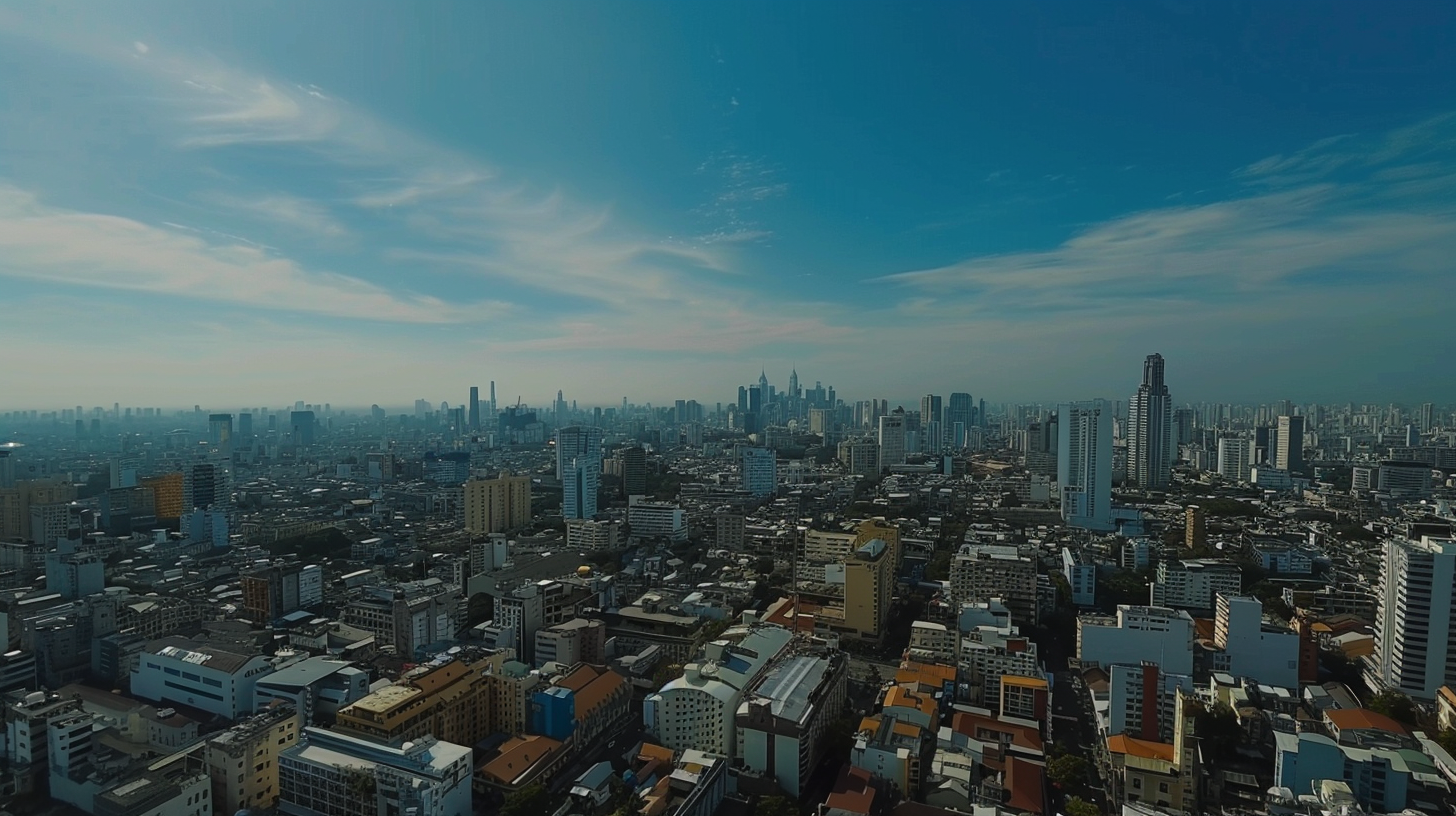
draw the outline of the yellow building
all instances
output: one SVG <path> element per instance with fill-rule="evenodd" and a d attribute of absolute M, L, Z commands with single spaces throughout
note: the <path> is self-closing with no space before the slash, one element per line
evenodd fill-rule
<path fill-rule="evenodd" d="M 1042 722 L 1048 718 L 1049 686 L 1045 678 L 1014 675 L 1002 675 L 1000 685 L 1000 714 Z"/>
<path fill-rule="evenodd" d="M 895 589 L 895 557 L 890 545 L 882 539 L 874 538 L 857 547 L 844 562 L 844 626 L 848 633 L 863 639 L 879 641 L 884 634 Z"/>
<path fill-rule="evenodd" d="M 335 729 L 378 741 L 396 743 L 430 734 L 443 741 L 464 745 L 473 745 L 498 730 L 492 715 L 491 686 L 485 673 L 499 670 L 509 656 L 507 651 L 489 652 L 482 651 L 463 654 L 441 665 L 421 667 L 406 674 L 398 684 L 382 688 L 340 710 L 336 718 Z"/>
<path fill-rule="evenodd" d="M 883 517 L 876 517 L 860 521 L 856 528 L 856 534 L 852 547 L 856 549 L 872 540 L 877 539 L 884 541 L 889 547 L 893 560 L 893 565 L 897 568 L 901 560 L 902 549 L 898 527 L 888 521 Z"/>
<path fill-rule="evenodd" d="M 301 718 L 291 705 L 277 704 L 209 739 L 206 746 L 206 760 L 212 784 L 213 808 L 216 813 L 236 813 L 246 810 L 267 810 L 273 808 L 279 796 L 278 756 L 286 749 L 294 746 L 300 733 Z"/>
<path fill-rule="evenodd" d="M 1174 744 L 1139 739 L 1123 734 L 1107 738 L 1107 755 L 1110 766 L 1110 792 L 1116 803 L 1143 803 L 1190 813 L 1199 813 L 1197 791 L 1199 755 L 1192 714 L 1185 706 L 1194 698 L 1179 690 L 1176 706 L 1176 727 Z"/>
<path fill-rule="evenodd" d="M 155 513 L 158 520 L 173 519 L 180 518 L 183 510 L 184 480 L 181 471 L 141 480 L 142 486 L 153 490 Z"/>
<path fill-rule="evenodd" d="M 522 527 L 531 522 L 531 479 L 526 476 L 511 477 L 504 474 L 497 479 L 472 479 L 464 484 L 465 525 L 467 530 L 474 534 L 482 535 L 501 532 Z"/>

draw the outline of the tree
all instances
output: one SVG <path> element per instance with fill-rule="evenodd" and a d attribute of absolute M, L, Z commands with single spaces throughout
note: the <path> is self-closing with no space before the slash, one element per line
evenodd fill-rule
<path fill-rule="evenodd" d="M 507 796 L 500 811 L 501 816 L 540 816 L 551 811 L 549 795 L 544 785 L 540 783 L 535 783 Z"/>
<path fill-rule="evenodd" d="M 1439 745 L 1449 753 L 1456 755 L 1456 729 L 1450 728 L 1442 730 L 1437 736 L 1436 741 Z"/>
<path fill-rule="evenodd" d="M 1066 800 L 1065 807 L 1065 812 L 1066 816 L 1102 816 L 1102 811 L 1096 804 L 1083 799 L 1077 796 L 1071 796 Z"/>
<path fill-rule="evenodd" d="M 680 664 L 672 664 L 663 662 L 659 664 L 653 676 L 653 682 L 655 687 L 660 689 L 669 682 L 682 676 L 685 668 Z"/>
<path fill-rule="evenodd" d="M 754 811 L 757 816 L 798 816 L 798 810 L 794 802 L 785 796 L 777 795 L 761 796 Z"/>
<path fill-rule="evenodd" d="M 1087 760 L 1081 755 L 1068 753 L 1055 757 L 1047 763 L 1047 774 L 1050 781 L 1058 788 L 1064 790 L 1080 790 L 1085 784 L 1087 778 L 1088 768 Z"/>
<path fill-rule="evenodd" d="M 1416 710 L 1410 698 L 1400 692 L 1392 690 L 1387 690 L 1374 695 L 1369 701 L 1366 707 L 1372 711 L 1392 718 L 1406 725 L 1416 725 Z"/>

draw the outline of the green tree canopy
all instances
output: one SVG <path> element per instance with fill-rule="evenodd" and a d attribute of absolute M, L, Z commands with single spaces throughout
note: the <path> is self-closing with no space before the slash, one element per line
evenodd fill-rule
<path fill-rule="evenodd" d="M 1415 707 L 1410 698 L 1400 692 L 1392 690 L 1387 690 L 1374 695 L 1367 704 L 1367 709 L 1389 717 L 1407 725 L 1416 725 L 1416 712 Z"/>
<path fill-rule="evenodd" d="M 1047 763 L 1047 772 L 1049 780 L 1059 788 L 1065 790 L 1079 790 L 1084 786 L 1087 778 L 1088 768 L 1087 760 L 1081 755 L 1069 753 L 1055 757 Z"/>
<path fill-rule="evenodd" d="M 1093 803 L 1076 796 L 1072 796 L 1066 800 L 1065 809 L 1066 816 L 1102 816 L 1102 812 L 1100 808 Z"/>
<path fill-rule="evenodd" d="M 507 796 L 500 812 L 501 816 L 540 816 L 551 811 L 549 794 L 544 785 L 539 782 L 526 787 Z"/>

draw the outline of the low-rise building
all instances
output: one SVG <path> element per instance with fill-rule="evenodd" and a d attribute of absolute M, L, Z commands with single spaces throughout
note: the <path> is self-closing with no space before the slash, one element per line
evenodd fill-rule
<path fill-rule="evenodd" d="M 742 766 L 752 772 L 774 780 L 789 795 L 797 797 L 802 794 L 809 775 L 817 764 L 823 749 L 822 736 L 825 726 L 843 711 L 846 691 L 847 662 L 843 652 L 794 653 L 770 666 L 762 677 L 744 697 L 737 710 L 738 754 Z"/>
<path fill-rule="evenodd" d="M 154 641 L 141 656 L 131 674 L 131 692 L 144 699 L 186 705 L 234 720 L 254 710 L 256 682 L 274 670 L 274 664 L 265 656 L 239 654 L 205 643 L 177 637 Z"/>
<path fill-rule="evenodd" d="M 316 656 L 297 661 L 259 679 L 254 687 L 255 709 L 261 710 L 275 701 L 285 702 L 298 711 L 305 724 L 318 724 L 331 721 L 340 709 L 366 696 L 369 686 L 369 673 L 355 667 L 351 662 L 323 656 Z"/>
<path fill-rule="evenodd" d="M 285 703 L 267 706 L 256 715 L 208 739 L 205 751 L 206 761 L 210 777 L 214 813 L 235 814 L 241 811 L 264 810 L 274 807 L 279 797 L 279 777 L 278 758 L 282 752 L 296 743 L 303 727 L 299 712 Z"/>
<path fill-rule="evenodd" d="M 1187 611 L 1158 607 L 1120 605 L 1116 617 L 1083 615 L 1079 617 L 1077 629 L 1077 658 L 1084 663 L 1095 663 L 1104 668 L 1117 664 L 1139 665 L 1146 660 L 1156 661 L 1170 674 L 1192 675 L 1193 669 L 1194 624 Z"/>
<path fill-rule="evenodd" d="M 341 733 L 310 727 L 296 744 L 283 750 L 278 761 L 280 797 L 277 810 L 290 816 L 454 816 L 472 813 L 472 784 L 471 749 L 425 736 L 393 747 Z"/>

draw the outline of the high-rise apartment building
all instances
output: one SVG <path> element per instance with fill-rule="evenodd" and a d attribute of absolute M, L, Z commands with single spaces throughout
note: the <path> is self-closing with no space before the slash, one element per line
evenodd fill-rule
<path fill-rule="evenodd" d="M 647 489 L 647 462 L 645 449 L 637 445 L 633 445 L 621 449 L 617 454 L 621 462 L 621 475 L 624 495 L 629 497 L 646 495 Z"/>
<path fill-rule="evenodd" d="M 1433 700 L 1441 686 L 1456 682 L 1456 595 L 1456 538 L 1422 536 L 1420 540 L 1393 538 L 1386 541 L 1377 601 L 1375 653 L 1367 659 L 1366 681 L 1375 689 L 1392 689 L 1424 700 Z"/>
<path fill-rule="evenodd" d="M 879 468 L 885 468 L 906 463 L 906 418 L 904 412 L 898 409 L 893 413 L 882 416 L 878 419 Z"/>
<path fill-rule="evenodd" d="M 1304 444 L 1304 416 L 1279 416 L 1277 428 L 1278 435 L 1275 449 L 1274 466 L 1291 474 L 1304 472 L 1303 448 Z"/>
<path fill-rule="evenodd" d="M 1250 478 L 1250 470 L 1254 462 L 1254 440 L 1241 437 L 1225 437 L 1218 440 L 1218 453 L 1217 470 L 1224 479 L 1236 482 L 1248 482 Z"/>
<path fill-rule="evenodd" d="M 1058 435 L 1057 470 L 1062 516 L 1069 525 L 1094 530 L 1109 530 L 1113 528 L 1111 516 L 1112 438 L 1113 412 L 1099 403 L 1063 404 L 1058 407 Z"/>
<path fill-rule="evenodd" d="M 1176 453 L 1172 431 L 1172 410 L 1170 394 L 1164 380 L 1164 359 L 1159 353 L 1146 357 L 1142 382 L 1129 404 L 1128 430 L 1128 481 L 1146 489 L 1165 489 L 1171 481 L 1171 469 Z"/>
<path fill-rule="evenodd" d="M 310 446 L 314 444 L 316 431 L 316 420 L 314 412 L 309 410 L 295 410 L 290 413 L 290 423 L 292 442 L 295 446 Z"/>
<path fill-rule="evenodd" d="M 494 479 L 471 479 L 464 484 L 465 527 L 473 534 L 482 535 L 516 529 L 529 524 L 531 519 L 531 480 L 529 476 L 511 476 L 504 474 Z"/>
<path fill-rule="evenodd" d="M 556 472 L 563 485 L 562 513 L 564 518 L 593 518 L 596 514 L 602 464 L 602 444 L 603 434 L 602 429 L 588 426 L 569 426 L 556 430 Z"/>
<path fill-rule="evenodd" d="M 480 409 L 479 390 L 479 386 L 471 386 L 469 390 L 468 415 L 468 426 L 470 430 L 475 431 L 480 430 L 481 426 L 481 418 Z"/>
<path fill-rule="evenodd" d="M 209 442 L 212 447 L 223 452 L 231 451 L 233 430 L 233 418 L 231 414 L 210 414 L 209 419 Z"/>
<path fill-rule="evenodd" d="M 745 448 L 740 450 L 740 465 L 741 483 L 744 489 L 756 498 L 765 498 L 774 494 L 776 487 L 776 452 L 766 448 Z"/>

